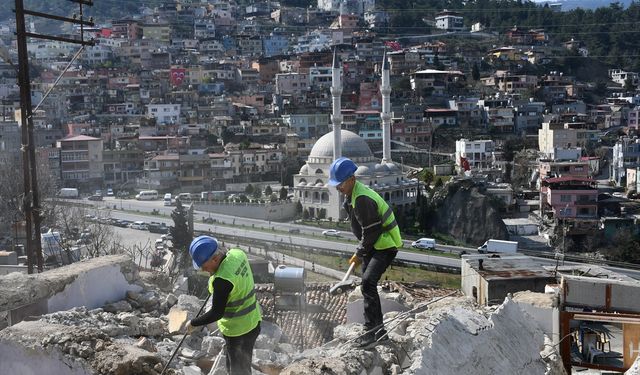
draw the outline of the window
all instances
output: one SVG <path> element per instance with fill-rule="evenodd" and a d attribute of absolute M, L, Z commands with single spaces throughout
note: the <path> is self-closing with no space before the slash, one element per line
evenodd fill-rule
<path fill-rule="evenodd" d="M 572 200 L 572 195 L 568 194 L 561 194 L 560 199 L 561 202 L 571 202 Z"/>

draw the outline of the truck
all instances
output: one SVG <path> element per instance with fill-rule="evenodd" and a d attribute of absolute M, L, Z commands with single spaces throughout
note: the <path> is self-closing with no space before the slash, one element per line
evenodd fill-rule
<path fill-rule="evenodd" d="M 514 241 L 507 241 L 503 240 L 489 239 L 481 246 L 477 248 L 479 253 L 516 253 L 518 246 L 518 242 Z"/>
<path fill-rule="evenodd" d="M 62 198 L 70 199 L 74 199 L 79 198 L 79 192 L 77 188 L 61 188 L 59 196 Z"/>

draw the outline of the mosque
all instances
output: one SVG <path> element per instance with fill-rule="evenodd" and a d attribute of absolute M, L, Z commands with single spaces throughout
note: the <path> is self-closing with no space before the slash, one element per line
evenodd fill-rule
<path fill-rule="evenodd" d="M 349 158 L 359 166 L 355 174 L 357 179 L 379 193 L 393 208 L 397 216 L 415 205 L 419 182 L 414 180 L 407 179 L 399 167 L 391 159 L 390 139 L 391 129 L 389 64 L 385 55 L 383 60 L 381 89 L 382 101 L 381 121 L 383 133 L 383 160 L 377 160 L 366 143 L 359 135 L 341 128 L 342 122 L 340 97 L 342 92 L 341 73 L 342 68 L 336 53 L 334 53 L 331 91 L 333 108 L 331 117 L 333 130 L 318 139 L 311 151 L 306 163 L 293 178 L 295 198 L 300 201 L 304 210 L 308 210 L 310 217 L 321 218 L 342 219 L 346 218 L 346 213 L 342 207 L 343 200 L 336 188 L 328 185 L 330 164 L 336 159 L 342 156 Z"/>

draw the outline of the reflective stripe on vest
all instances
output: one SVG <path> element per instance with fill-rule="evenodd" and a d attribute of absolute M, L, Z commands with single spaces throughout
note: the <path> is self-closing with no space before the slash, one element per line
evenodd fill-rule
<path fill-rule="evenodd" d="M 383 198 L 379 194 L 357 180 L 352 191 L 351 201 L 351 205 L 354 206 L 357 198 L 362 195 L 369 197 L 377 204 L 377 212 L 380 218 L 380 220 L 372 224 L 373 225 L 381 224 L 383 230 L 379 237 L 374 244 L 374 249 L 379 250 L 394 248 L 398 248 L 402 246 L 402 241 L 397 222 L 393 210 Z"/>

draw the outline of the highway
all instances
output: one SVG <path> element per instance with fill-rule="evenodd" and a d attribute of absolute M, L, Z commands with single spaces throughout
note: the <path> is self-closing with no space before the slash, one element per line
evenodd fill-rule
<path fill-rule="evenodd" d="M 194 223 L 195 230 L 209 231 L 226 235 L 272 242 L 278 242 L 315 249 L 341 252 L 347 254 L 352 254 L 355 249 L 355 237 L 349 232 L 341 232 L 341 240 L 332 240 L 321 235 L 322 229 L 304 225 L 267 221 L 199 211 L 195 211 L 195 219 L 199 220 L 205 217 L 211 218 L 224 225 Z M 115 204 L 117 210 L 111 210 L 111 217 L 135 221 L 136 220 L 163 222 L 169 225 L 173 224 L 170 214 L 174 207 L 165 207 L 161 201 L 142 201 L 113 199 L 113 197 L 105 197 L 105 201 L 99 202 L 83 200 L 80 202 L 90 204 L 100 208 L 106 208 L 113 209 Z M 446 257 L 403 251 L 399 251 L 397 260 L 448 267 L 460 268 L 460 260 Z M 468 253 L 477 253 L 477 249 L 455 246 L 437 245 L 435 249 L 448 252 L 457 253 L 464 251 Z M 640 280 L 640 270 L 608 266 L 602 267 Z M 556 260 L 532 256 L 543 265 L 556 265 Z M 147 216 L 150 212 L 155 209 L 165 216 Z M 295 228 L 301 233 L 281 233 Z M 138 214 L 120 211 L 121 206 L 124 210 L 141 212 Z M 564 265 L 580 264 L 582 263 L 565 261 Z M 409 246 L 411 241 L 405 241 L 405 246 Z M 343 242 L 349 240 L 354 242 Z"/>

